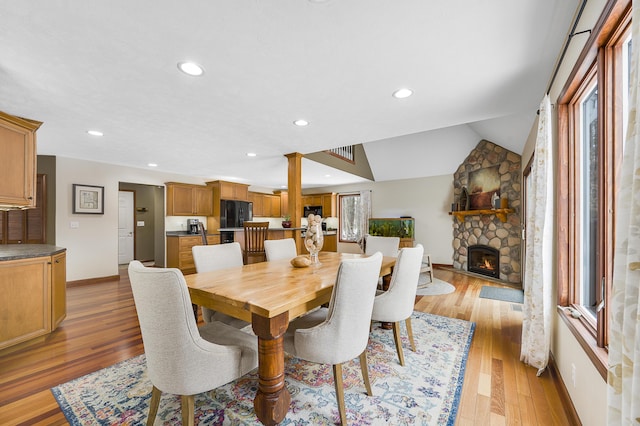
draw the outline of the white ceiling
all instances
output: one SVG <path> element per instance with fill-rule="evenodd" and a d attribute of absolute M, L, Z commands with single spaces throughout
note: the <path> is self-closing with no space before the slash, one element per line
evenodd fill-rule
<path fill-rule="evenodd" d="M 0 0 L 0 111 L 45 122 L 38 133 L 38 153 L 147 168 L 147 163 L 158 163 L 157 170 L 212 179 L 230 179 L 276 189 L 287 183 L 285 154 L 293 152 L 309 153 L 340 146 L 363 143 L 376 181 L 453 173 L 478 140 L 487 139 L 521 154 L 577 7 L 577 0 L 490 0 L 461 2 L 426 0 L 209 0 L 158 1 L 99 0 Z M 303 187 L 334 185 L 363 180 L 307 160 L 303 164 Z M 177 70 L 178 61 L 195 60 L 207 70 L 202 77 L 190 77 Z M 398 101 L 390 94 L 399 87 L 410 87 L 415 95 Z M 291 124 L 297 118 L 306 118 L 311 124 L 303 129 Z M 101 138 L 86 135 L 89 128 L 105 132 Z M 257 152 L 256 158 L 246 157 L 247 152 Z"/>

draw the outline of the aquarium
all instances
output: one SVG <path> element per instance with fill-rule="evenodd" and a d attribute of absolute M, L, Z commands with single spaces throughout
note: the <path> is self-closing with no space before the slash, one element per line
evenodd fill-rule
<path fill-rule="evenodd" d="M 395 237 L 413 239 L 414 237 L 414 218 L 369 218 L 369 228 L 368 233 L 373 236 Z"/>

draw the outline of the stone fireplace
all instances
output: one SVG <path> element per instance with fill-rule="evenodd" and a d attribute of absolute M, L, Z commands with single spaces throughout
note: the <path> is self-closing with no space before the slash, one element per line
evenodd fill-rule
<path fill-rule="evenodd" d="M 471 152 L 454 174 L 454 203 L 458 205 L 458 210 L 466 210 L 457 214 L 452 214 L 453 226 L 453 268 L 481 274 L 510 283 L 521 284 L 521 224 L 520 220 L 521 208 L 521 156 L 486 140 L 482 140 Z M 496 167 L 499 183 L 496 194 L 504 204 L 497 211 L 492 205 L 485 208 L 459 206 L 461 199 L 474 192 L 470 186 L 469 175 L 481 169 L 490 169 L 495 172 Z M 486 259 L 488 251 L 492 252 L 493 260 Z M 495 263 L 487 266 L 484 259 Z M 506 206 L 507 210 L 501 208 Z"/>

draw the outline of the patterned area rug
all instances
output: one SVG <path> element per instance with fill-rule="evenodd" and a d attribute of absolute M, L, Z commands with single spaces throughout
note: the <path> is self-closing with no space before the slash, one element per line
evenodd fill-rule
<path fill-rule="evenodd" d="M 376 328 L 372 331 L 367 354 L 374 397 L 366 395 L 357 358 L 343 366 L 347 415 L 350 425 L 454 425 L 463 381 L 467 357 L 475 326 L 470 322 L 422 313 L 414 312 L 412 322 L 417 348 L 416 354 L 410 350 L 407 339 L 403 337 L 406 367 L 399 366 L 392 331 Z M 152 386 L 146 374 L 145 357 L 142 355 L 53 388 L 52 392 L 71 425 L 138 425 L 146 422 Z M 292 396 L 291 408 L 281 425 L 333 425 L 339 421 L 331 366 L 319 365 L 286 356 L 286 385 Z M 259 424 L 253 410 L 253 401 L 256 391 L 257 373 L 254 371 L 233 382 L 207 393 L 197 395 L 195 399 L 195 423 L 202 425 L 250 425 Z M 169 425 L 180 424 L 180 400 L 176 395 L 163 394 L 155 424 Z"/>

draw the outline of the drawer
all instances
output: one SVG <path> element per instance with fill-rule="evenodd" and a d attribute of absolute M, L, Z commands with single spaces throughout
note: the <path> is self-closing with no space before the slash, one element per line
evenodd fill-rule
<path fill-rule="evenodd" d="M 180 251 L 189 250 L 193 247 L 193 246 L 202 244 L 202 238 L 199 236 L 195 237 L 180 237 L 179 239 L 179 243 Z"/>

